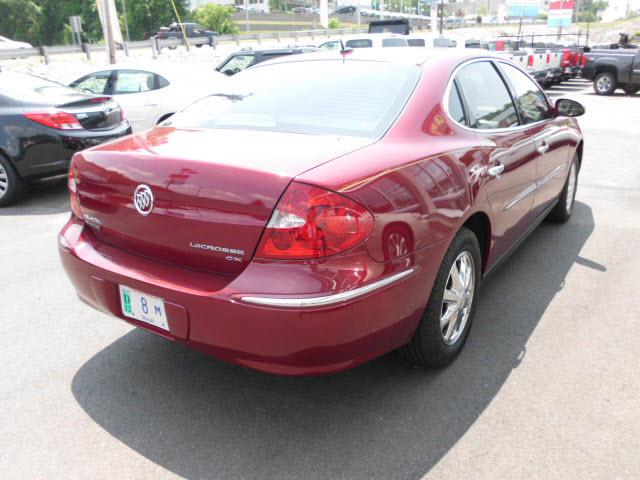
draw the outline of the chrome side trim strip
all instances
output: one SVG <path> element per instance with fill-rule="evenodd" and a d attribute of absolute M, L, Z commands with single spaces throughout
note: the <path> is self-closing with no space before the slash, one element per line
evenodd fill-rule
<path fill-rule="evenodd" d="M 516 204 L 535 191 L 537 187 L 535 183 L 534 183 L 521 192 L 513 198 L 511 202 L 503 209 L 505 211 L 511 208 Z"/>
<path fill-rule="evenodd" d="M 537 183 L 536 188 L 538 188 L 542 186 L 548 182 L 560 173 L 560 172 L 564 167 L 564 165 L 560 165 L 557 167 L 544 177 L 538 182 Z"/>
<path fill-rule="evenodd" d="M 243 302 L 267 306 L 290 308 L 306 308 L 331 305 L 351 300 L 389 285 L 402 279 L 408 276 L 414 272 L 416 268 L 412 268 L 355 289 L 335 294 L 317 297 L 297 298 L 285 298 L 254 296 L 241 296 L 240 298 Z"/>
<path fill-rule="evenodd" d="M 524 190 L 515 197 L 512 200 L 503 210 L 505 211 L 509 209 L 519 202 L 555 177 L 564 169 L 565 165 L 560 165 L 553 170 L 539 181 L 531 185 Z"/>

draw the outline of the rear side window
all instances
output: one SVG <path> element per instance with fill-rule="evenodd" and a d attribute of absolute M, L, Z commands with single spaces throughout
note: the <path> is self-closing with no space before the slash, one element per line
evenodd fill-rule
<path fill-rule="evenodd" d="M 518 118 L 515 107 L 505 84 L 493 65 L 487 61 L 470 64 L 462 68 L 456 76 L 457 81 L 467 105 L 469 126 L 478 129 L 495 129 L 512 127 L 518 125 Z"/>
<path fill-rule="evenodd" d="M 462 104 L 457 86 L 453 83 L 450 90 L 448 102 L 448 111 L 451 117 L 457 122 L 461 124 L 466 124 L 465 118 L 464 111 Z"/>
<path fill-rule="evenodd" d="M 156 75 L 150 72 L 131 70 L 121 70 L 118 73 L 113 90 L 113 94 L 125 94 L 138 93 L 150 91 L 155 89 Z"/>
<path fill-rule="evenodd" d="M 382 47 L 403 47 L 407 46 L 407 42 L 405 39 L 399 38 L 386 38 L 382 40 Z"/>
<path fill-rule="evenodd" d="M 539 87 L 530 77 L 511 65 L 501 63 L 500 66 L 513 88 L 517 102 L 519 106 L 522 117 L 523 123 L 529 124 L 544 120 L 551 117 L 551 110 L 544 94 Z"/>
<path fill-rule="evenodd" d="M 413 46 L 424 47 L 426 46 L 426 43 L 424 39 L 407 39 L 407 42 L 409 46 Z"/>
<path fill-rule="evenodd" d="M 349 40 L 345 43 L 345 47 L 350 48 L 370 48 L 374 45 L 373 44 L 371 39 L 351 39 L 353 40 Z"/>

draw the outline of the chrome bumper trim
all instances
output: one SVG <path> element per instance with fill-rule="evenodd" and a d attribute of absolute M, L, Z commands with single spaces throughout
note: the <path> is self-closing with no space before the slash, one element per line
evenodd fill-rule
<path fill-rule="evenodd" d="M 300 298 L 274 297 L 252 296 L 241 296 L 240 298 L 243 302 L 267 306 L 289 308 L 304 308 L 324 306 L 336 304 L 357 298 L 398 281 L 408 276 L 414 272 L 416 268 L 412 268 L 369 284 L 354 289 L 339 293 L 325 296 Z"/>

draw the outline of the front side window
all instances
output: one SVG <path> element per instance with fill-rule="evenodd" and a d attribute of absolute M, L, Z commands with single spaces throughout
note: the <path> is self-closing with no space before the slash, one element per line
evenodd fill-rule
<path fill-rule="evenodd" d="M 102 71 L 104 72 L 99 72 L 88 75 L 74 82 L 70 86 L 86 93 L 99 94 L 103 94 L 107 85 L 112 72 L 110 71 Z"/>
<path fill-rule="evenodd" d="M 462 68 L 456 77 L 458 84 L 462 90 L 462 94 L 467 104 L 468 120 L 470 127 L 480 129 L 495 129 L 512 127 L 518 125 L 518 117 L 510 95 L 502 79 L 491 63 L 487 61 L 483 61 L 470 64 Z"/>
<path fill-rule="evenodd" d="M 121 70 L 118 73 L 113 90 L 113 94 L 128 94 L 145 92 L 150 91 L 155 89 L 156 77 L 154 73 L 142 71 L 130 70 Z"/>
<path fill-rule="evenodd" d="M 332 42 L 327 42 L 321 45 L 320 46 L 319 48 L 326 50 L 339 50 L 341 46 L 340 42 L 336 41 L 330 41 Z"/>
<path fill-rule="evenodd" d="M 551 117 L 551 109 L 544 94 L 536 83 L 527 75 L 511 65 L 501 63 L 500 66 L 513 88 L 517 102 L 519 106 L 522 118 L 524 124 L 529 124 L 541 121 Z"/>
<path fill-rule="evenodd" d="M 170 125 L 181 128 L 243 129 L 314 134 L 348 135 L 372 138 L 380 138 L 395 120 L 408 100 L 420 76 L 420 69 L 414 66 L 403 66 L 379 62 L 359 61 L 310 60 L 302 62 L 290 62 L 273 65 L 256 66 L 241 73 L 224 89 L 191 105 L 171 118 Z"/>

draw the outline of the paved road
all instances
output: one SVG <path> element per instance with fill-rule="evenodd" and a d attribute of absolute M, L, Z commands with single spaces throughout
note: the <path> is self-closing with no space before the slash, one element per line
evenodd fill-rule
<path fill-rule="evenodd" d="M 0 213 L 1 276 L 0 357 L 4 372 L 0 379 L 0 472 L 3 479 L 163 479 L 167 478 L 276 479 L 398 479 L 637 478 L 640 474 L 640 347 L 638 301 L 640 226 L 640 96 L 600 98 L 578 83 L 551 91 L 554 96 L 566 91 L 584 102 L 589 112 L 582 122 L 587 142 L 574 217 L 564 226 L 543 224 L 500 271 L 484 284 L 477 318 L 464 352 L 448 370 L 432 371 L 410 368 L 391 355 L 348 372 L 325 378 L 291 379 L 260 374 L 209 358 L 95 312 L 77 301 L 60 267 L 56 250 L 56 232 L 68 216 L 64 180 L 39 186 L 28 200 Z"/>

